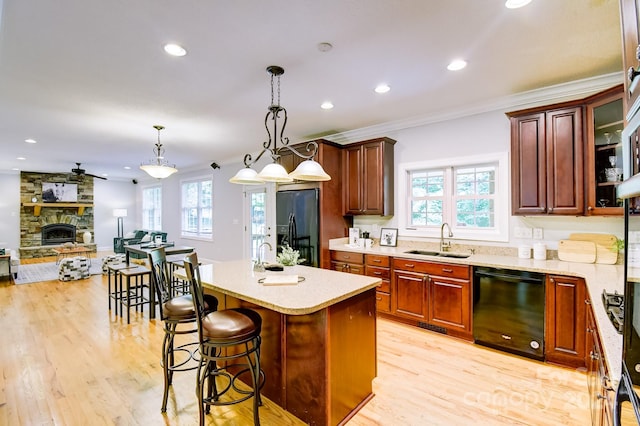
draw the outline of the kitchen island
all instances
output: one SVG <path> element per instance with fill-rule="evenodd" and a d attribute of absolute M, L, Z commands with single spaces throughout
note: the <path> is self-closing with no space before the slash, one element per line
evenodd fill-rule
<path fill-rule="evenodd" d="M 262 394 L 310 425 L 333 425 L 346 423 L 372 396 L 372 381 L 376 374 L 376 334 L 375 289 L 381 279 L 303 266 L 286 267 L 282 272 L 253 272 L 250 260 L 207 263 L 200 266 L 202 284 L 206 292 L 219 297 L 219 309 L 242 307 L 254 309 L 263 317 L 261 365 L 266 377 Z M 295 275 L 302 278 L 300 283 L 267 285 L 258 282 L 266 277 L 290 276 Z M 184 271 L 177 271 L 176 276 L 185 279 Z"/>

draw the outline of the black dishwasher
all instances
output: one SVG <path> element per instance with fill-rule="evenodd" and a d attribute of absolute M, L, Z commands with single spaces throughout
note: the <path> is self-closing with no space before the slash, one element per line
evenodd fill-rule
<path fill-rule="evenodd" d="M 473 306 L 473 331 L 475 343 L 538 360 L 544 360 L 544 316 L 545 294 L 545 275 L 540 273 L 483 267 L 475 267 L 474 271 Z"/>

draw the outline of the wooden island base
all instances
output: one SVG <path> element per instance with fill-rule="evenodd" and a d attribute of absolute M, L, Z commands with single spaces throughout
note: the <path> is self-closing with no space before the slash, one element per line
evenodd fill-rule
<path fill-rule="evenodd" d="M 214 294 L 220 301 L 219 309 L 245 307 L 256 310 L 263 317 L 261 362 L 266 378 L 262 394 L 310 425 L 337 425 L 346 423 L 363 405 L 373 397 L 372 382 L 376 375 L 376 312 L 375 289 L 371 289 L 313 313 L 302 315 L 287 315 L 206 288 L 207 293 Z"/>

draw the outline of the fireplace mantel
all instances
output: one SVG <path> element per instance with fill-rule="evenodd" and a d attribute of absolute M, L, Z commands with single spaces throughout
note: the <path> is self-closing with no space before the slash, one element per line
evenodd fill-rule
<path fill-rule="evenodd" d="M 22 203 L 22 206 L 29 207 L 34 207 L 34 216 L 40 216 L 41 208 L 45 207 L 56 208 L 67 208 L 69 207 L 78 209 L 78 215 L 80 216 L 84 214 L 84 209 L 88 207 L 93 207 L 93 204 L 83 203 L 67 203 L 61 202 L 43 203 L 39 203 Z"/>

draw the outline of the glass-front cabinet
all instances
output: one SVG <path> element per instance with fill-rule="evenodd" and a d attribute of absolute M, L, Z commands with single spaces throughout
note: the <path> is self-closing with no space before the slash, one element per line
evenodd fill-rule
<path fill-rule="evenodd" d="M 623 215 L 622 201 L 616 197 L 616 189 L 623 179 L 623 161 L 621 136 L 624 125 L 623 106 L 623 89 L 620 85 L 599 94 L 589 99 L 586 105 L 587 143 L 585 170 L 587 174 L 587 215 Z"/>

